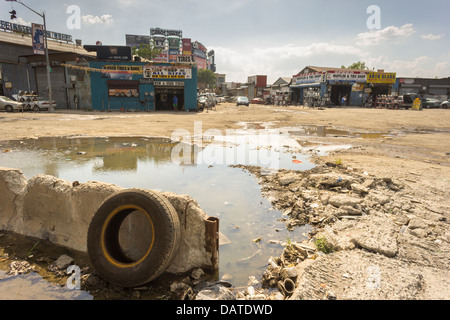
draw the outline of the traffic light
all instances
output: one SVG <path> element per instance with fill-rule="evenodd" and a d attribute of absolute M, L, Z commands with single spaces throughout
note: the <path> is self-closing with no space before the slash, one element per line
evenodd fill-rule
<path fill-rule="evenodd" d="M 17 11 L 13 10 L 9 12 L 11 14 L 11 18 L 12 20 L 18 18 L 16 16 L 16 12 Z"/>

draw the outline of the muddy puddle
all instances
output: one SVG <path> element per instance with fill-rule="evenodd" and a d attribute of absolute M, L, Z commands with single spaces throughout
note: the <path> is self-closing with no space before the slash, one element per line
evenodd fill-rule
<path fill-rule="evenodd" d="M 320 137 L 347 137 L 367 139 L 376 139 L 392 135 L 390 132 L 371 132 L 357 131 L 353 131 L 342 129 L 337 129 L 333 127 L 329 126 L 312 126 L 300 126 L 297 128 L 292 128 L 288 130 L 289 134 L 299 137 L 305 137 L 309 136 Z"/>
<path fill-rule="evenodd" d="M 276 137 L 277 140 L 239 134 L 232 136 L 216 136 L 200 146 L 180 143 L 164 138 L 130 137 L 124 138 L 100 137 L 96 138 L 80 137 L 65 137 L 30 139 L 15 141 L 0 141 L 0 166 L 21 169 L 27 179 L 39 174 L 51 175 L 72 182 L 100 181 L 119 185 L 128 188 L 143 188 L 191 195 L 208 214 L 220 218 L 220 231 L 228 240 L 220 245 L 219 255 L 219 279 L 225 278 L 235 286 L 247 286 L 250 276 L 259 277 L 267 266 L 268 259 L 272 256 L 278 256 L 283 248 L 279 243 L 291 240 L 301 241 L 311 229 L 308 225 L 289 232 L 283 222 L 277 220 L 283 217 L 281 212 L 273 209 L 271 202 L 262 197 L 260 186 L 253 174 L 231 166 L 240 164 L 260 166 L 268 174 L 278 169 L 308 170 L 314 167 L 306 155 L 300 154 L 294 140 Z M 47 280 L 35 274 L 29 278 L 25 276 L 5 277 L 0 276 L 0 298 L 15 288 L 29 287 L 35 295 L 25 294 L 21 291 L 14 291 L 18 299 L 27 299 L 37 297 L 41 299 L 88 299 L 94 297 L 91 293 L 79 292 L 75 294 L 60 287 L 53 288 Z"/>

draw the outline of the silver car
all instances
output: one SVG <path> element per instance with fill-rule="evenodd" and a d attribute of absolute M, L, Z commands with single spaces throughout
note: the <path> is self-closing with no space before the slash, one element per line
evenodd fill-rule
<path fill-rule="evenodd" d="M 0 96 L 0 110 L 4 110 L 8 112 L 13 112 L 16 110 L 23 110 L 23 104 L 21 103 L 4 96 Z"/>

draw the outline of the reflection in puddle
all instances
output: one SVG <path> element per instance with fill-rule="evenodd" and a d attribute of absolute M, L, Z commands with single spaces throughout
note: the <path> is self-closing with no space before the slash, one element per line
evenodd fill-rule
<path fill-rule="evenodd" d="M 301 126 L 298 128 L 293 128 L 289 130 L 289 133 L 295 136 L 305 136 L 328 137 L 349 137 L 367 139 L 375 139 L 383 137 L 390 135 L 389 133 L 385 132 L 367 132 L 355 131 L 341 130 L 337 129 L 327 126 L 314 126 Z"/>
<path fill-rule="evenodd" d="M 226 274 L 232 277 L 230 281 L 236 286 L 247 285 L 249 275 L 259 276 L 265 269 L 270 256 L 279 256 L 283 247 L 270 241 L 303 240 L 310 227 L 306 226 L 291 232 L 278 219 L 282 217 L 282 213 L 273 209 L 270 202 L 262 197 L 260 187 L 256 178 L 248 172 L 229 166 L 235 164 L 261 165 L 261 159 L 276 159 L 276 168 L 308 170 L 314 166 L 305 155 L 295 153 L 289 141 L 280 140 L 274 151 L 273 145 L 262 145 L 249 136 L 244 140 L 240 137 L 214 137 L 215 143 L 202 148 L 192 145 L 182 147 L 183 155 L 189 154 L 188 161 L 181 164 L 173 161 L 174 155 L 179 156 L 175 148 L 180 145 L 165 138 L 55 138 L 29 139 L 20 141 L 0 142 L 0 150 L 11 150 L 7 152 L 0 152 L 0 166 L 21 169 L 27 179 L 39 174 L 47 174 L 72 182 L 100 181 L 114 184 L 127 188 L 143 188 L 191 195 L 208 215 L 220 218 L 220 230 L 231 242 L 220 247 L 219 270 L 219 277 Z M 262 241 L 254 242 L 259 237 Z"/>
<path fill-rule="evenodd" d="M 1 286 L 0 293 L 0 300 L 91 300 L 94 298 L 88 293 L 81 290 L 72 290 L 62 286 L 45 281 L 39 274 L 33 272 L 26 274 L 21 274 L 14 276 L 6 276 L 4 271 L 0 271 L 0 282 Z"/>

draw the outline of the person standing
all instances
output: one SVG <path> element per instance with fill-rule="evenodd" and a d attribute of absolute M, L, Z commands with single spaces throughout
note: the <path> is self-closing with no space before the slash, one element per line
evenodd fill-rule
<path fill-rule="evenodd" d="M 178 98 L 176 94 L 173 98 L 173 103 L 174 111 L 178 111 Z"/>

